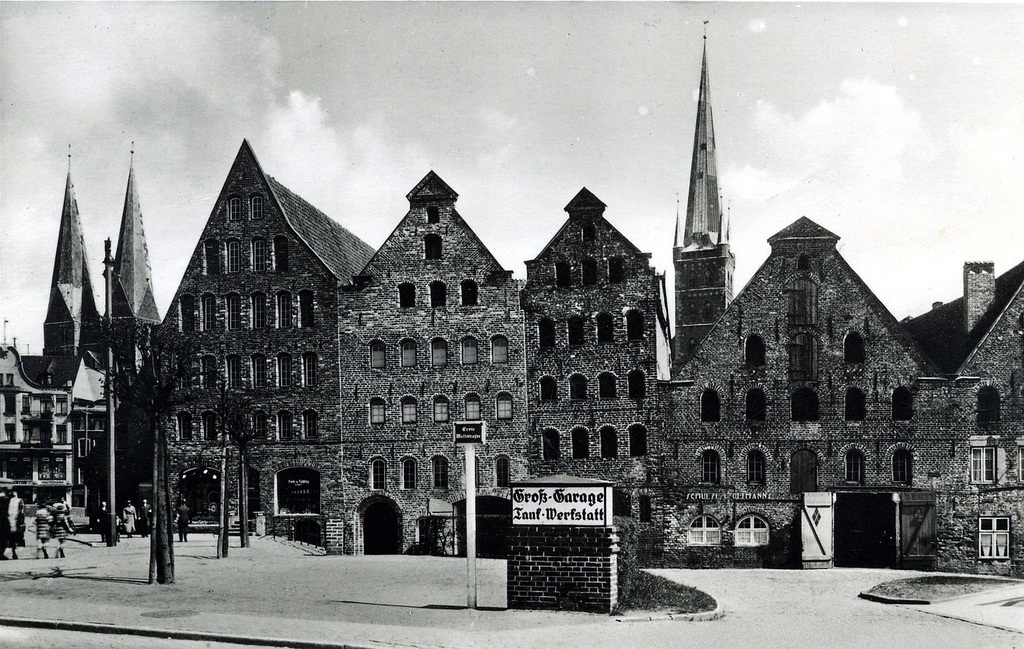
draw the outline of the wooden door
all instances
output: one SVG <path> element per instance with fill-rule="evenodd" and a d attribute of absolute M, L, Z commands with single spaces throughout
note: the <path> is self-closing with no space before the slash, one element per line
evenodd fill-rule
<path fill-rule="evenodd" d="M 790 465 L 791 473 L 791 493 L 796 494 L 817 491 L 817 456 L 813 451 L 806 449 L 796 451 L 792 456 Z"/>
<path fill-rule="evenodd" d="M 823 568 L 831 568 L 833 564 L 833 531 L 834 509 L 834 494 L 827 492 L 808 492 L 803 494 L 801 518 L 802 560 L 804 569 Z"/>
<path fill-rule="evenodd" d="M 927 569 L 934 567 L 937 551 L 936 528 L 936 511 L 935 494 L 931 492 L 904 492 L 899 494 L 900 520 L 900 535 L 901 565 L 906 568 Z"/>

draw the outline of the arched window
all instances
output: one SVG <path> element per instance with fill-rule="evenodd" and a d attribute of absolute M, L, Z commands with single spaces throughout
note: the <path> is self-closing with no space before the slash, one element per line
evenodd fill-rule
<path fill-rule="evenodd" d="M 211 388 L 216 387 L 219 374 L 217 367 L 217 362 L 215 357 L 211 355 L 205 355 L 200 360 L 200 374 L 201 386 L 204 388 Z"/>
<path fill-rule="evenodd" d="M 538 344 L 540 348 L 553 348 L 555 345 L 555 329 L 554 322 L 549 319 L 545 318 L 538 321 Z"/>
<path fill-rule="evenodd" d="M 293 439 L 294 435 L 291 412 L 287 411 L 279 411 L 277 414 L 277 420 L 278 438 L 281 440 L 289 440 Z"/>
<path fill-rule="evenodd" d="M 769 537 L 769 527 L 766 520 L 756 515 L 747 515 L 737 522 L 734 538 L 736 546 L 764 546 L 768 545 Z"/>
<path fill-rule="evenodd" d="M 285 272 L 289 270 L 288 239 L 284 236 L 278 236 L 274 238 L 274 265 L 277 272 Z"/>
<path fill-rule="evenodd" d="M 417 469 L 415 459 L 407 458 L 402 461 L 403 476 L 402 485 L 402 489 L 409 490 L 414 490 L 417 486 Z"/>
<path fill-rule="evenodd" d="M 912 483 L 912 453 L 906 449 L 896 449 L 892 456 L 892 481 L 896 483 L 908 485 Z"/>
<path fill-rule="evenodd" d="M 370 368 L 382 368 L 386 367 L 386 347 L 384 343 L 380 341 L 374 341 L 369 344 L 369 350 Z"/>
<path fill-rule="evenodd" d="M 398 285 L 400 308 L 411 308 L 415 307 L 415 286 L 410 283 L 403 283 Z"/>
<path fill-rule="evenodd" d="M 211 294 L 204 294 L 201 299 L 202 305 L 202 309 L 203 331 L 214 331 L 216 328 L 216 297 Z"/>
<path fill-rule="evenodd" d="M 555 283 L 557 287 L 569 287 L 572 283 L 572 274 L 570 265 L 566 262 L 559 262 L 555 264 Z"/>
<path fill-rule="evenodd" d="M 609 282 L 613 284 L 623 283 L 624 279 L 624 268 L 623 259 L 620 257 L 613 257 L 608 259 Z"/>
<path fill-rule="evenodd" d="M 401 341 L 401 367 L 415 367 L 416 365 L 417 346 L 415 340 L 408 339 Z"/>
<path fill-rule="evenodd" d="M 314 307 L 314 295 L 312 291 L 306 290 L 299 291 L 299 328 L 310 328 L 315 326 Z"/>
<path fill-rule="evenodd" d="M 603 312 L 596 315 L 597 337 L 598 344 L 607 344 L 614 343 L 614 319 L 610 314 Z"/>
<path fill-rule="evenodd" d="M 252 325 L 253 329 L 264 329 L 268 327 L 267 308 L 267 298 L 265 294 L 261 292 L 252 293 L 251 300 L 251 311 Z"/>
<path fill-rule="evenodd" d="M 628 396 L 632 399 L 642 399 L 646 397 L 646 374 L 641 370 L 636 369 L 629 372 L 627 377 L 628 389 Z"/>
<path fill-rule="evenodd" d="M 318 381 L 317 355 L 311 352 L 303 353 L 302 360 L 302 365 L 303 387 L 309 387 L 316 386 Z"/>
<path fill-rule="evenodd" d="M 745 417 L 747 421 L 765 421 L 766 417 L 766 399 L 764 391 L 760 388 L 753 388 L 747 392 L 745 402 Z"/>
<path fill-rule="evenodd" d="M 448 347 L 447 341 L 441 338 L 435 338 L 431 343 L 431 364 L 434 366 L 443 366 L 447 365 Z"/>
<path fill-rule="evenodd" d="M 415 398 L 410 396 L 406 396 L 401 399 L 400 403 L 401 423 L 409 425 L 417 423 L 417 402 Z"/>
<path fill-rule="evenodd" d="M 182 295 L 179 300 L 179 310 L 181 331 L 187 333 L 194 332 L 196 328 L 195 298 L 192 295 Z"/>
<path fill-rule="evenodd" d="M 253 414 L 252 424 L 253 428 L 253 434 L 256 439 L 265 439 L 267 436 L 268 425 L 267 427 L 267 416 L 265 412 L 261 411 L 258 411 Z"/>
<path fill-rule="evenodd" d="M 230 389 L 236 389 L 242 387 L 242 373 L 241 358 L 236 355 L 230 355 L 226 357 L 226 387 Z"/>
<path fill-rule="evenodd" d="M 689 527 L 688 541 L 690 545 L 719 545 L 721 541 L 721 532 L 719 524 L 713 517 L 707 516 L 701 516 L 694 519 L 691 523 Z"/>
<path fill-rule="evenodd" d="M 277 357 L 277 369 L 278 387 L 290 387 L 293 381 L 292 372 L 292 358 L 290 354 L 286 353 L 280 353 Z"/>
<path fill-rule="evenodd" d="M 864 476 L 865 460 L 863 452 L 855 448 L 850 448 L 845 455 L 845 480 L 847 483 L 860 484 L 864 484 Z"/>
<path fill-rule="evenodd" d="M 790 282 L 787 289 L 788 297 L 788 321 L 790 325 L 814 325 L 817 321 L 817 286 L 810 278 L 803 277 L 794 279 Z"/>
<path fill-rule="evenodd" d="M 372 424 L 384 424 L 386 417 L 386 406 L 385 401 L 381 398 L 374 398 L 370 400 L 369 407 L 369 422 Z"/>
<path fill-rule="evenodd" d="M 496 411 L 495 415 L 497 420 L 509 420 L 513 418 L 513 403 L 512 396 L 508 393 L 499 393 L 496 397 L 495 408 L 496 406 Z"/>
<path fill-rule="evenodd" d="M 424 236 L 424 249 L 425 259 L 430 260 L 438 260 L 442 259 L 442 241 L 440 236 L 436 234 L 428 234 Z"/>
<path fill-rule="evenodd" d="M 462 365 L 475 365 L 478 361 L 478 344 L 476 339 L 472 337 L 468 337 L 462 340 L 461 347 Z"/>
<path fill-rule="evenodd" d="M 212 239 L 204 242 L 204 253 L 206 272 L 207 275 L 215 275 L 220 273 L 220 244 L 218 240 Z"/>
<path fill-rule="evenodd" d="M 438 396 L 434 398 L 433 405 L 433 421 L 436 423 L 443 423 L 449 421 L 449 400 L 443 396 Z"/>
<path fill-rule="evenodd" d="M 237 273 L 241 271 L 241 246 L 240 241 L 236 239 L 233 239 L 226 242 L 227 262 L 227 273 Z"/>
<path fill-rule="evenodd" d="M 182 441 L 191 441 L 193 437 L 192 418 L 191 414 L 187 412 L 180 412 L 177 416 L 177 427 L 178 439 Z"/>
<path fill-rule="evenodd" d="M 844 362 L 858 364 L 864 362 L 866 357 L 864 339 L 858 332 L 854 331 L 847 334 L 844 340 Z"/>
<path fill-rule="evenodd" d="M 746 481 L 751 484 L 756 485 L 764 485 L 766 481 L 766 459 L 763 452 L 757 449 L 753 449 L 747 454 L 746 463 Z"/>
<path fill-rule="evenodd" d="M 481 411 L 480 406 L 481 402 L 479 396 L 472 394 L 465 396 L 464 403 L 464 416 L 467 421 L 476 421 L 481 419 Z"/>
<path fill-rule="evenodd" d="M 509 487 L 510 483 L 510 463 L 507 457 L 502 456 L 497 458 L 495 461 L 495 465 L 496 487 L 505 488 Z"/>
<path fill-rule="evenodd" d="M 991 386 L 984 386 L 979 389 L 977 396 L 977 422 L 981 425 L 989 425 L 1000 421 L 1000 395 L 996 388 Z"/>
<path fill-rule="evenodd" d="M 817 394 L 811 389 L 805 387 L 797 390 L 792 394 L 791 401 L 792 420 L 798 422 L 809 422 L 818 421 L 819 417 L 818 398 Z"/>
<path fill-rule="evenodd" d="M 720 399 L 717 391 L 710 389 L 706 389 L 701 393 L 700 402 L 700 417 L 702 422 L 715 422 L 720 421 Z"/>
<path fill-rule="evenodd" d="M 807 492 L 817 492 L 817 455 L 809 449 L 801 449 L 792 454 L 790 461 L 790 492 L 795 494 Z"/>
<path fill-rule="evenodd" d="M 582 400 L 587 399 L 587 378 L 580 374 L 574 374 L 569 377 L 570 393 L 570 399 L 575 400 Z"/>
<path fill-rule="evenodd" d="M 210 441 L 217 440 L 219 435 L 217 416 L 214 412 L 207 411 L 202 414 L 202 421 L 204 437 L 205 440 Z"/>
<path fill-rule="evenodd" d="M 232 293 L 227 296 L 225 300 L 226 306 L 226 316 L 227 330 L 234 331 L 240 330 L 242 325 L 241 306 L 241 298 L 239 294 Z"/>
<path fill-rule="evenodd" d="M 759 335 L 752 335 L 747 337 L 745 344 L 745 360 L 747 365 L 751 367 L 761 367 L 765 365 L 765 357 L 766 353 L 764 341 Z"/>
<path fill-rule="evenodd" d="M 449 485 L 449 464 L 447 458 L 443 456 L 435 456 L 432 460 L 432 478 L 433 488 L 438 489 L 448 489 Z"/>
<path fill-rule="evenodd" d="M 589 241 L 593 241 L 596 237 L 596 226 L 591 222 L 587 222 L 582 225 L 581 230 L 581 240 L 585 242 Z"/>
<path fill-rule="evenodd" d="M 265 240 L 261 238 L 256 238 L 252 240 L 251 245 L 252 271 L 257 272 L 263 272 L 270 269 L 270 261 L 268 253 L 267 244 Z"/>
<path fill-rule="evenodd" d="M 568 345 L 573 346 L 583 345 L 585 341 L 584 324 L 584 318 L 577 316 L 571 316 L 567 322 L 567 339 Z"/>
<path fill-rule="evenodd" d="M 253 354 L 251 357 L 251 374 L 253 387 L 258 388 L 264 388 L 268 386 L 267 373 L 267 360 L 265 356 L 261 354 Z"/>
<path fill-rule="evenodd" d="M 591 258 L 584 258 L 582 261 L 582 281 L 583 285 L 588 286 L 593 285 L 597 283 L 597 261 Z"/>
<path fill-rule="evenodd" d="M 302 434 L 304 439 L 317 439 L 319 434 L 318 429 L 318 415 L 316 411 L 312 410 L 305 410 L 302 415 Z"/>
<path fill-rule="evenodd" d="M 548 460 L 556 460 L 560 459 L 559 434 L 557 430 L 553 429 L 544 429 L 542 433 L 543 459 Z"/>
<path fill-rule="evenodd" d="M 713 450 L 706 450 L 702 452 L 700 460 L 701 482 L 706 483 L 718 484 L 721 480 L 721 460 L 719 454 Z"/>
<path fill-rule="evenodd" d="M 647 456 L 647 430 L 643 425 L 635 424 L 630 426 L 628 430 L 630 447 L 629 452 L 632 457 Z"/>
<path fill-rule="evenodd" d="M 234 197 L 228 199 L 228 206 L 227 215 L 229 221 L 239 221 L 242 217 L 242 202 L 240 198 Z"/>
<path fill-rule="evenodd" d="M 386 487 L 386 462 L 382 459 L 378 458 L 371 461 L 370 470 L 370 488 L 373 490 L 384 490 Z"/>
<path fill-rule="evenodd" d="M 447 292 L 446 285 L 442 282 L 437 281 L 430 284 L 430 291 L 431 307 L 441 307 L 446 306 L 447 300 Z"/>
<path fill-rule="evenodd" d="M 800 333 L 793 337 L 792 341 L 789 345 L 789 370 L 790 380 L 797 381 L 815 380 L 817 376 L 817 340 L 809 333 Z"/>
<path fill-rule="evenodd" d="M 626 318 L 627 340 L 631 341 L 644 340 L 644 319 L 642 313 L 636 310 L 632 310 L 626 313 Z"/>
<path fill-rule="evenodd" d="M 600 452 L 602 458 L 616 458 L 618 455 L 617 450 L 617 430 L 611 426 L 603 426 L 600 430 Z"/>
<path fill-rule="evenodd" d="M 845 399 L 845 420 L 850 421 L 864 421 L 866 417 L 866 397 L 864 392 L 857 388 L 852 387 L 847 389 Z"/>
<path fill-rule="evenodd" d="M 467 279 L 461 282 L 461 304 L 464 306 L 476 306 L 478 303 L 478 286 L 475 281 Z"/>
<path fill-rule="evenodd" d="M 550 376 L 543 376 L 540 380 L 540 397 L 541 401 L 557 401 L 557 383 L 556 379 Z"/>
<path fill-rule="evenodd" d="M 573 459 L 588 459 L 590 454 L 589 451 L 589 431 L 584 428 L 574 428 L 571 433 L 572 451 L 572 455 Z"/>
<path fill-rule="evenodd" d="M 276 297 L 277 315 L 277 327 L 280 329 L 292 328 L 292 301 L 291 292 L 283 291 L 278 293 Z"/>
<path fill-rule="evenodd" d="M 912 394 L 908 388 L 901 386 L 893 391 L 891 399 L 891 409 L 892 419 L 898 421 L 908 421 L 912 419 L 913 415 L 913 398 Z"/>
<path fill-rule="evenodd" d="M 260 196 L 253 196 L 251 199 L 251 219 L 256 220 L 263 218 L 263 198 Z"/>
<path fill-rule="evenodd" d="M 598 375 L 599 385 L 599 398 L 604 399 L 613 399 L 617 397 L 616 383 L 616 379 L 615 375 L 609 372 L 604 372 Z"/>
<path fill-rule="evenodd" d="M 491 362 L 494 364 L 504 364 L 508 362 L 508 341 L 506 337 L 498 335 L 491 338 Z"/>

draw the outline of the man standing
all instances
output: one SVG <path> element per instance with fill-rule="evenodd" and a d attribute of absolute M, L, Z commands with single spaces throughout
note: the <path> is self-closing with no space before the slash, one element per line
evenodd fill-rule
<path fill-rule="evenodd" d="M 147 499 L 143 499 L 141 506 L 138 513 L 138 530 L 141 537 L 147 537 L 149 533 L 149 528 L 152 511 L 152 508 Z"/>
<path fill-rule="evenodd" d="M 6 511 L 1 513 L 7 516 L 9 530 L 7 540 L 8 545 L 12 550 L 12 559 L 18 559 L 17 552 L 17 547 L 24 547 L 25 543 L 24 538 L 25 528 L 26 530 L 24 515 L 24 503 L 18 496 L 17 491 L 11 491 L 8 501 Z"/>
<path fill-rule="evenodd" d="M 3 485 L 0 489 L 0 560 L 7 560 L 6 551 L 10 534 L 10 523 L 7 515 L 8 499 L 7 487 Z"/>
<path fill-rule="evenodd" d="M 190 522 L 189 518 L 190 510 L 185 502 L 181 501 L 176 511 L 176 518 L 180 543 L 181 542 L 187 542 L 188 527 Z"/>

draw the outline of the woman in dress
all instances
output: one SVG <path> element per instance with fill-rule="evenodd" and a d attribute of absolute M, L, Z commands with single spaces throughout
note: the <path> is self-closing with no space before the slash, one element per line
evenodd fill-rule
<path fill-rule="evenodd" d="M 123 520 L 124 530 L 127 538 L 131 538 L 133 533 L 135 532 L 135 526 L 137 515 L 137 511 L 129 500 L 123 511 Z"/>
<path fill-rule="evenodd" d="M 59 501 L 53 505 L 53 532 L 52 536 L 58 540 L 57 558 L 63 558 L 66 556 L 63 549 L 65 540 L 69 533 L 72 534 L 75 532 L 68 507 L 63 501 Z"/>

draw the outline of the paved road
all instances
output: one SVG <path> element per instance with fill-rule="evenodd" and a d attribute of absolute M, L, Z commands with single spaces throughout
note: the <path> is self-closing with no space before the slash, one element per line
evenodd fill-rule
<path fill-rule="evenodd" d="M 0 626 L 0 647 L 7 649 L 59 649 L 63 647 L 72 647 L 76 649 L 138 649 L 141 645 L 149 649 L 244 649 L 246 645 L 226 643 L 215 643 L 157 638 L 142 638 L 132 635 L 85 633 L 70 631 L 55 632 L 51 630 Z"/>

